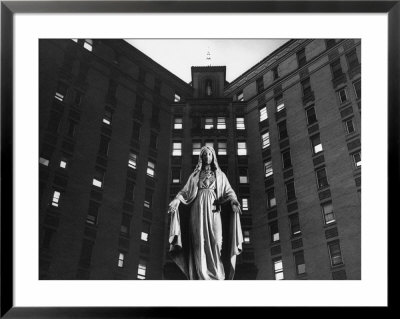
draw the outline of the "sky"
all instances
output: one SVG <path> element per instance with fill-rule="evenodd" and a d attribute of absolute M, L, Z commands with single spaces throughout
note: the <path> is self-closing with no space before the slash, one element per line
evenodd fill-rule
<path fill-rule="evenodd" d="M 226 81 L 231 82 L 239 76 L 289 40 L 287 39 L 127 39 L 126 41 L 147 55 L 152 59 L 183 80 L 188 83 L 191 81 L 191 66 L 204 66 L 208 65 L 217 66 L 226 66 Z M 209 51 L 211 60 L 207 60 L 207 54 Z"/>

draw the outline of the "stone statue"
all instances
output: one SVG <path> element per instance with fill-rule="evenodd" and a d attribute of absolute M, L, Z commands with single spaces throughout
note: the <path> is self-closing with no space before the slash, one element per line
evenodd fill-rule
<path fill-rule="evenodd" d="M 170 203 L 168 211 L 171 215 L 171 220 L 169 237 L 170 247 L 170 256 L 189 280 L 216 280 L 233 279 L 237 255 L 241 254 L 243 239 L 240 221 L 240 205 L 234 192 L 226 176 L 219 167 L 214 148 L 205 145 L 200 152 L 198 163 L 196 167 L 183 188 Z M 187 216 L 180 216 L 178 208 L 180 204 L 191 205 L 186 231 L 181 220 Z M 223 225 L 221 217 L 223 211 L 227 223 Z M 186 239 L 182 237 L 186 232 Z M 222 233 L 225 227 L 226 233 Z"/>

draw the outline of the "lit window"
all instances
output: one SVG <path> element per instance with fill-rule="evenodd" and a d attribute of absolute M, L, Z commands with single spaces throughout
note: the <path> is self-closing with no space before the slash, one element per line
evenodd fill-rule
<path fill-rule="evenodd" d="M 244 232 L 243 230 L 244 243 L 250 243 L 250 231 L 246 230 Z"/>
<path fill-rule="evenodd" d="M 276 111 L 279 112 L 285 108 L 284 102 L 283 101 L 283 97 L 281 93 L 280 95 L 276 96 L 275 99 Z"/>
<path fill-rule="evenodd" d="M 238 92 L 236 96 L 237 96 L 237 101 L 242 102 L 240 101 L 244 101 L 244 96 L 243 91 L 239 91 L 241 92 Z"/>
<path fill-rule="evenodd" d="M 180 142 L 173 142 L 173 145 L 172 156 L 181 156 L 182 154 L 182 143 Z"/>
<path fill-rule="evenodd" d="M 218 155 L 227 155 L 227 143 L 225 142 L 218 142 Z"/>
<path fill-rule="evenodd" d="M 288 134 L 286 126 L 286 121 L 281 121 L 283 122 L 279 122 L 278 124 L 279 138 L 280 140 L 284 139 L 288 137 Z"/>
<path fill-rule="evenodd" d="M 285 183 L 286 193 L 287 197 L 287 201 L 290 201 L 295 199 L 296 198 L 294 182 L 292 181 L 290 182 Z"/>
<path fill-rule="evenodd" d="M 97 225 L 98 216 L 99 204 L 93 201 L 90 201 L 89 205 L 88 214 L 86 219 L 86 223 L 92 225 Z"/>
<path fill-rule="evenodd" d="M 205 146 L 214 148 L 214 142 L 210 141 L 206 141 Z"/>
<path fill-rule="evenodd" d="M 270 146 L 270 141 L 269 132 L 264 132 L 266 133 L 262 134 L 261 138 L 262 142 L 262 148 L 264 149 Z"/>
<path fill-rule="evenodd" d="M 349 119 L 345 121 L 345 125 L 346 131 L 348 134 L 355 132 L 355 128 L 354 127 L 353 120 L 351 119 Z"/>
<path fill-rule="evenodd" d="M 92 51 L 93 47 L 93 40 L 89 39 L 85 39 L 85 41 L 83 47 L 89 51 Z"/>
<path fill-rule="evenodd" d="M 276 199 L 275 195 L 274 188 L 270 188 L 272 189 L 267 190 L 267 202 L 268 208 L 272 208 L 276 206 Z"/>
<path fill-rule="evenodd" d="M 307 122 L 307 124 L 310 125 L 316 122 L 317 122 L 317 120 L 314 106 L 311 107 L 306 110 Z"/>
<path fill-rule="evenodd" d="M 175 183 L 180 183 L 180 169 L 178 168 L 172 168 L 172 183 L 177 184 Z"/>
<path fill-rule="evenodd" d="M 269 222 L 270 235 L 270 239 L 272 243 L 274 243 L 280 240 L 279 230 L 278 225 L 278 221 L 274 221 L 270 223 Z"/>
<path fill-rule="evenodd" d="M 353 85 L 356 95 L 357 99 L 360 99 L 361 97 L 361 80 L 358 80 L 354 82 Z"/>
<path fill-rule="evenodd" d="M 41 157 L 39 159 L 39 163 L 45 166 L 49 166 L 49 160 Z"/>
<path fill-rule="evenodd" d="M 345 102 L 348 100 L 347 93 L 347 92 L 346 88 L 343 88 L 339 90 L 338 89 L 337 93 L 339 97 L 340 103 L 344 103 Z"/>
<path fill-rule="evenodd" d="M 323 151 L 323 149 L 319 134 L 318 134 L 311 137 L 311 141 L 313 152 L 314 155 L 319 153 Z"/>
<path fill-rule="evenodd" d="M 242 156 L 248 155 L 247 154 L 247 149 L 246 142 L 238 142 L 237 145 L 237 155 Z"/>
<path fill-rule="evenodd" d="M 147 242 L 149 240 L 150 228 L 150 224 L 146 222 L 143 222 L 141 236 L 141 240 Z"/>
<path fill-rule="evenodd" d="M 138 279 L 142 279 L 142 280 L 146 278 L 146 262 L 144 260 L 140 260 L 138 267 L 138 272 L 137 277 Z"/>
<path fill-rule="evenodd" d="M 275 259 L 273 262 L 274 270 L 275 280 L 282 280 L 284 279 L 283 268 L 283 264 L 281 259 Z"/>
<path fill-rule="evenodd" d="M 67 93 L 68 87 L 63 83 L 59 83 L 55 94 L 55 98 L 60 101 L 63 101 Z"/>
<path fill-rule="evenodd" d="M 326 170 L 325 168 L 321 168 L 316 171 L 317 180 L 317 184 L 319 189 L 329 186 L 327 177 Z"/>
<path fill-rule="evenodd" d="M 245 126 L 244 119 L 243 117 L 240 117 L 236 118 L 236 129 L 239 130 L 245 130 Z"/>
<path fill-rule="evenodd" d="M 242 184 L 247 184 L 249 182 L 248 179 L 248 175 L 247 168 L 239 168 L 239 183 Z"/>
<path fill-rule="evenodd" d="M 265 106 L 260 109 L 259 110 L 259 114 L 260 122 L 261 122 L 267 119 L 268 117 L 267 111 L 267 107 Z"/>
<path fill-rule="evenodd" d="M 129 168 L 136 169 L 137 167 L 137 155 L 133 153 L 129 153 L 128 166 Z"/>
<path fill-rule="evenodd" d="M 193 149 L 192 147 L 192 155 L 200 155 L 201 146 L 201 142 L 193 142 L 192 145 Z"/>
<path fill-rule="evenodd" d="M 341 251 L 339 241 L 335 241 L 328 243 L 329 252 L 330 256 L 331 264 L 333 266 L 339 265 L 343 263 Z"/>
<path fill-rule="evenodd" d="M 183 127 L 183 118 L 179 117 L 175 117 L 177 118 L 174 118 L 174 129 L 181 130 Z"/>
<path fill-rule="evenodd" d="M 213 129 L 214 127 L 214 119 L 212 118 L 205 118 L 205 124 L 204 128 L 207 129 Z"/>
<path fill-rule="evenodd" d="M 148 160 L 147 171 L 147 175 L 151 177 L 154 177 L 155 173 L 155 164 L 153 162 L 149 161 Z"/>
<path fill-rule="evenodd" d="M 264 163 L 264 165 L 265 177 L 269 177 L 269 176 L 273 175 L 272 161 L 268 161 Z"/>
<path fill-rule="evenodd" d="M 106 109 L 103 119 L 103 123 L 107 125 L 111 125 L 112 118 L 112 114 L 111 111 L 107 110 Z"/>
<path fill-rule="evenodd" d="M 292 166 L 290 152 L 290 150 L 289 150 L 282 152 L 282 157 L 283 169 L 284 169 L 288 168 Z"/>
<path fill-rule="evenodd" d="M 100 169 L 96 169 L 94 179 L 93 177 L 92 185 L 93 185 L 97 187 L 102 188 L 103 184 L 104 172 L 101 170 Z"/>
<path fill-rule="evenodd" d="M 52 206 L 58 207 L 59 205 L 60 195 L 61 195 L 59 191 L 54 191 L 52 201 Z"/>
<path fill-rule="evenodd" d="M 61 160 L 60 161 L 59 167 L 65 169 L 67 166 L 67 160 L 65 159 Z"/>
<path fill-rule="evenodd" d="M 296 236 L 300 234 L 301 234 L 300 226 L 299 217 L 298 213 L 297 213 L 289 216 L 290 225 L 291 235 L 292 236 Z"/>
<path fill-rule="evenodd" d="M 127 214 L 123 214 L 120 228 L 120 234 L 125 236 L 129 236 L 130 232 L 131 216 Z"/>
<path fill-rule="evenodd" d="M 304 79 L 306 80 L 301 81 L 302 90 L 304 98 L 312 94 L 312 90 L 310 80 L 310 78 Z"/>
<path fill-rule="evenodd" d="M 329 224 L 335 222 L 335 216 L 333 211 L 333 207 L 331 202 L 327 203 L 325 203 L 321 205 L 325 224 Z"/>
<path fill-rule="evenodd" d="M 355 153 L 352 155 L 354 163 L 356 167 L 360 167 L 361 165 L 361 154 L 362 153 L 358 152 L 356 153 Z"/>
<path fill-rule="evenodd" d="M 118 261 L 118 267 L 122 268 L 124 264 L 124 260 L 125 256 L 123 252 L 122 254 L 120 251 Z"/>
<path fill-rule="evenodd" d="M 248 203 L 248 198 L 242 198 L 241 210 L 242 209 L 244 211 L 248 211 L 249 208 Z"/>
<path fill-rule="evenodd" d="M 180 102 L 181 99 L 180 94 L 179 96 L 176 92 L 174 95 L 174 102 Z"/>
<path fill-rule="evenodd" d="M 149 208 L 151 208 L 152 202 L 152 198 L 153 194 L 151 190 L 146 189 L 145 193 L 144 206 L 144 207 Z"/>
<path fill-rule="evenodd" d="M 296 267 L 296 274 L 299 275 L 303 274 L 306 272 L 305 268 L 305 264 L 304 255 L 303 251 L 301 251 L 294 254 L 294 258 Z"/>
<path fill-rule="evenodd" d="M 226 121 L 225 117 L 218 117 L 217 120 L 217 129 L 226 129 Z"/>

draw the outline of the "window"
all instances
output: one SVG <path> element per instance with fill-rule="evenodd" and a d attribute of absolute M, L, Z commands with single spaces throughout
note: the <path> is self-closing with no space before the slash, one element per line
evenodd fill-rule
<path fill-rule="evenodd" d="M 301 82 L 302 89 L 303 95 L 304 96 L 310 96 L 308 95 L 312 94 L 311 84 L 310 82 L 310 78 L 307 78 L 302 81 Z"/>
<path fill-rule="evenodd" d="M 67 168 L 67 164 L 68 162 L 66 158 L 63 158 L 60 160 L 59 167 L 65 169 Z"/>
<path fill-rule="evenodd" d="M 272 161 L 268 161 L 264 163 L 265 178 L 266 177 L 268 177 L 273 175 Z"/>
<path fill-rule="evenodd" d="M 109 110 L 105 110 L 105 114 L 104 114 L 102 122 L 107 125 L 111 125 L 112 119 L 112 112 Z"/>
<path fill-rule="evenodd" d="M 245 126 L 244 119 L 243 117 L 237 117 L 236 120 L 236 129 L 239 130 L 245 130 Z"/>
<path fill-rule="evenodd" d="M 257 77 L 256 83 L 257 89 L 257 93 L 261 93 L 264 89 L 263 77 L 262 76 L 258 78 Z"/>
<path fill-rule="evenodd" d="M 294 181 L 292 181 L 285 184 L 286 189 L 287 201 L 290 201 L 295 199 L 296 197 L 295 190 Z"/>
<path fill-rule="evenodd" d="M 277 66 L 273 68 L 272 71 L 273 75 L 273 79 L 275 80 L 279 78 L 278 67 L 279 66 Z"/>
<path fill-rule="evenodd" d="M 344 103 L 345 102 L 348 100 L 347 93 L 347 92 L 346 88 L 343 88 L 339 90 L 338 89 L 337 93 L 339 97 L 340 103 Z"/>
<path fill-rule="evenodd" d="M 60 195 L 62 194 L 58 191 L 54 191 L 53 193 L 52 202 L 52 206 L 57 207 L 59 207 Z"/>
<path fill-rule="evenodd" d="M 280 240 L 279 230 L 278 225 L 278 221 L 274 221 L 269 223 L 270 237 L 271 244 L 272 243 L 274 243 Z"/>
<path fill-rule="evenodd" d="M 247 184 L 249 182 L 248 177 L 248 173 L 247 168 L 239 168 L 239 183 L 242 184 Z"/>
<path fill-rule="evenodd" d="M 275 195 L 274 188 L 270 188 L 272 189 L 267 190 L 267 204 L 268 208 L 272 208 L 276 206 L 276 199 Z"/>
<path fill-rule="evenodd" d="M 261 122 L 267 119 L 268 117 L 267 111 L 267 107 L 265 106 L 259 109 L 259 111 L 260 122 Z"/>
<path fill-rule="evenodd" d="M 353 123 L 353 119 L 348 119 L 344 122 L 345 124 L 345 128 L 347 133 L 349 134 L 355 132 L 354 124 Z"/>
<path fill-rule="evenodd" d="M 214 148 L 214 142 L 212 141 L 206 141 L 205 143 L 205 147 L 206 146 Z"/>
<path fill-rule="evenodd" d="M 296 274 L 299 275 L 303 274 L 306 272 L 305 268 L 305 264 L 304 255 L 303 251 L 299 251 L 294 254 L 294 258 L 296 267 Z"/>
<path fill-rule="evenodd" d="M 182 143 L 180 142 L 173 142 L 173 145 L 172 156 L 181 156 L 182 154 Z"/>
<path fill-rule="evenodd" d="M 242 211 L 248 211 L 249 209 L 248 202 L 248 198 L 242 198 L 242 200 L 241 207 Z"/>
<path fill-rule="evenodd" d="M 307 124 L 310 125 L 316 122 L 317 122 L 317 120 L 314 106 L 310 106 L 306 111 L 307 120 Z"/>
<path fill-rule="evenodd" d="M 48 124 L 47 130 L 50 132 L 55 134 L 59 132 L 60 124 L 62 116 L 60 113 L 52 111 L 50 117 Z"/>
<path fill-rule="evenodd" d="M 296 214 L 289 215 L 290 226 L 291 236 L 297 236 L 301 234 L 299 219 L 299 216 L 297 212 Z"/>
<path fill-rule="evenodd" d="M 75 105 L 76 106 L 80 106 L 83 99 L 83 94 L 79 92 L 76 92 L 74 101 Z"/>
<path fill-rule="evenodd" d="M 157 134 L 155 132 L 151 132 L 150 139 L 150 148 L 157 149 Z"/>
<path fill-rule="evenodd" d="M 247 149 L 246 142 L 238 142 L 237 145 L 237 155 L 242 156 L 248 155 L 247 154 Z"/>
<path fill-rule="evenodd" d="M 275 280 L 283 280 L 284 278 L 283 270 L 283 266 L 282 259 L 279 258 L 274 260 L 273 263 L 274 270 Z"/>
<path fill-rule="evenodd" d="M 142 226 L 141 239 L 143 241 L 148 242 L 149 238 L 151 224 L 147 222 L 143 222 Z"/>
<path fill-rule="evenodd" d="M 119 254 L 118 263 L 118 267 L 122 268 L 124 264 L 124 262 L 125 254 L 120 252 Z"/>
<path fill-rule="evenodd" d="M 283 169 L 284 169 L 288 168 L 292 166 L 290 152 L 290 150 L 287 150 L 282 153 L 282 157 Z"/>
<path fill-rule="evenodd" d="M 357 67 L 359 64 L 359 63 L 355 48 L 352 51 L 347 54 L 346 55 L 347 60 L 349 67 L 350 70 Z"/>
<path fill-rule="evenodd" d="M 339 265 L 343 263 L 341 251 L 339 241 L 332 241 L 334 242 L 329 242 L 328 245 L 329 253 L 331 262 L 331 266 L 334 266 Z"/>
<path fill-rule="evenodd" d="M 147 170 L 147 176 L 152 177 L 156 176 L 155 175 L 155 163 L 154 163 L 150 161 L 148 161 Z"/>
<path fill-rule="evenodd" d="M 250 243 L 250 231 L 246 230 L 244 230 L 243 233 L 244 237 L 243 235 L 244 239 L 244 243 Z"/>
<path fill-rule="evenodd" d="M 326 42 L 326 48 L 329 49 L 333 47 L 333 45 L 334 47 L 336 43 L 336 39 L 329 39 L 325 40 Z"/>
<path fill-rule="evenodd" d="M 333 211 L 333 207 L 331 202 L 329 202 L 321 205 L 324 219 L 324 223 L 327 225 L 331 223 L 335 222 L 335 216 Z"/>
<path fill-rule="evenodd" d="M 136 122 L 133 123 L 132 135 L 132 139 L 137 140 L 141 139 L 140 138 L 140 124 Z"/>
<path fill-rule="evenodd" d="M 183 127 L 183 118 L 179 117 L 175 117 L 177 118 L 174 118 L 174 129 L 179 130 L 181 130 Z"/>
<path fill-rule="evenodd" d="M 129 153 L 128 166 L 129 168 L 136 169 L 137 167 L 137 155 L 134 153 Z"/>
<path fill-rule="evenodd" d="M 80 260 L 79 262 L 80 266 L 87 267 L 89 267 L 90 266 L 91 258 L 94 244 L 95 243 L 90 240 L 84 239 L 82 244 Z"/>
<path fill-rule="evenodd" d="M 132 201 L 134 200 L 134 196 L 135 182 L 131 180 L 128 179 L 126 183 L 125 198 L 127 200 Z"/>
<path fill-rule="evenodd" d="M 67 135 L 72 138 L 73 137 L 75 136 L 75 131 L 77 123 L 75 121 L 69 120 L 68 121 Z"/>
<path fill-rule="evenodd" d="M 276 112 L 279 112 L 283 110 L 284 108 L 285 110 L 285 105 L 283 100 L 283 96 L 284 95 L 280 94 L 279 95 L 275 97 Z"/>
<path fill-rule="evenodd" d="M 357 99 L 360 99 L 361 97 L 361 80 L 358 80 L 354 82 L 353 85 L 356 95 Z"/>
<path fill-rule="evenodd" d="M 323 151 L 323 150 L 319 134 L 318 134 L 311 137 L 311 141 L 313 152 L 314 155 L 319 153 Z"/>
<path fill-rule="evenodd" d="M 241 91 L 237 93 L 236 98 L 237 96 L 237 101 L 242 102 L 240 101 L 244 101 L 244 96 L 243 91 Z"/>
<path fill-rule="evenodd" d="M 334 79 L 339 78 L 343 74 L 341 66 L 340 59 L 338 59 L 331 63 L 331 68 L 332 74 Z"/>
<path fill-rule="evenodd" d="M 181 98 L 179 94 L 175 93 L 174 96 L 174 102 L 180 102 Z"/>
<path fill-rule="evenodd" d="M 214 127 L 214 119 L 212 118 L 205 118 L 205 124 L 204 128 L 207 129 L 213 129 Z"/>
<path fill-rule="evenodd" d="M 88 214 L 86 219 L 86 223 L 92 225 L 97 225 L 98 217 L 98 211 L 100 206 L 101 205 L 96 202 L 92 201 L 89 202 Z"/>
<path fill-rule="evenodd" d="M 123 214 L 122 217 L 120 229 L 120 234 L 125 236 L 129 236 L 130 232 L 131 218 L 131 216 L 127 214 Z"/>
<path fill-rule="evenodd" d="M 262 141 L 262 148 L 264 149 L 270 146 L 270 141 L 269 132 L 265 132 L 261 137 Z"/>
<path fill-rule="evenodd" d="M 102 188 L 103 185 L 104 171 L 103 171 L 100 169 L 96 168 L 94 176 L 92 183 L 92 185 L 96 186 L 97 187 Z"/>
<path fill-rule="evenodd" d="M 226 121 L 225 117 L 218 117 L 217 120 L 217 129 L 226 129 Z"/>
<path fill-rule="evenodd" d="M 300 68 L 306 64 L 307 62 L 305 52 L 305 48 L 302 49 L 295 54 L 297 55 L 298 67 Z"/>
<path fill-rule="evenodd" d="M 180 169 L 178 168 L 172 168 L 172 183 L 177 184 L 181 183 L 180 182 Z"/>
<path fill-rule="evenodd" d="M 218 142 L 218 155 L 227 155 L 227 143 L 225 142 Z"/>
<path fill-rule="evenodd" d="M 49 166 L 49 160 L 42 157 L 39 158 L 39 163 L 45 166 Z"/>
<path fill-rule="evenodd" d="M 318 189 L 320 189 L 329 186 L 327 177 L 326 170 L 325 168 L 321 168 L 316 171 L 317 181 Z"/>
<path fill-rule="evenodd" d="M 110 138 L 107 137 L 103 135 L 101 135 L 99 149 L 99 154 L 103 156 L 107 156 L 108 154 L 109 144 Z"/>
<path fill-rule="evenodd" d="M 354 163 L 356 167 L 360 167 L 361 165 L 361 152 L 356 152 L 358 153 L 355 153 L 352 155 Z"/>
<path fill-rule="evenodd" d="M 89 39 L 85 39 L 83 46 L 86 50 L 91 51 L 93 50 L 93 40 Z"/>
<path fill-rule="evenodd" d="M 62 102 L 67 94 L 68 88 L 66 84 L 60 82 L 58 85 L 55 95 L 55 99 L 56 99 Z"/>
<path fill-rule="evenodd" d="M 201 146 L 201 142 L 193 142 L 192 145 L 193 145 L 192 154 L 193 155 L 200 155 Z"/>
<path fill-rule="evenodd" d="M 153 192 L 151 190 L 147 189 L 146 190 L 145 192 L 144 207 L 149 208 L 151 208 L 152 204 L 152 200 Z"/>
<path fill-rule="evenodd" d="M 138 268 L 138 272 L 137 277 L 138 279 L 142 279 L 142 280 L 146 278 L 146 270 L 147 266 L 146 265 L 146 261 L 145 261 L 141 259 L 139 262 Z"/>
<path fill-rule="evenodd" d="M 278 122 L 279 139 L 281 140 L 287 138 L 288 136 L 286 125 L 286 121 L 283 121 L 279 123 Z"/>

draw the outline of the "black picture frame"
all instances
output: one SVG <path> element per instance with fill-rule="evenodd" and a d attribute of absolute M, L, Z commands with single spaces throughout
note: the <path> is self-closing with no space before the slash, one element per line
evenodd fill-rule
<path fill-rule="evenodd" d="M 1 317 L 10 318 L 95 318 L 170 317 L 187 317 L 198 311 L 191 308 L 180 308 L 176 307 L 166 308 L 124 307 L 120 308 L 96 307 L 15 307 L 13 297 L 13 162 L 13 27 L 14 13 L 98 13 L 145 12 L 204 12 L 208 13 L 237 12 L 253 13 L 257 12 L 278 13 L 388 13 L 388 112 L 388 156 L 389 160 L 388 185 L 389 192 L 388 196 L 389 212 L 399 212 L 398 204 L 395 200 L 399 177 L 399 135 L 400 127 L 397 122 L 399 120 L 400 64 L 400 1 L 277 1 L 264 1 L 102 1 L 1 1 L 1 283 Z M 213 315 L 221 316 L 226 314 L 226 308 L 212 309 Z M 235 314 L 242 315 L 249 311 L 242 308 Z M 296 315 L 305 314 L 307 309 L 296 310 Z M 388 303 L 389 309 L 391 304 L 389 298 Z"/>

